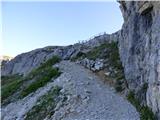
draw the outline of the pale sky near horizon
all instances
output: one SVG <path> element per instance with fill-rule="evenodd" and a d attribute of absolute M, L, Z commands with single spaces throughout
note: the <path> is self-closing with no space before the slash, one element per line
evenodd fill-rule
<path fill-rule="evenodd" d="M 13 56 L 15 56 L 21 53 L 30 51 L 31 50 L 47 46 L 62 45 L 66 45 L 73 44 L 77 42 L 82 40 L 86 40 L 95 35 L 102 32 L 111 33 L 118 31 L 121 27 L 123 23 L 123 19 L 119 8 L 119 4 L 115 1 L 109 2 L 2 2 L 2 37 L 3 43 L 2 54 Z"/>

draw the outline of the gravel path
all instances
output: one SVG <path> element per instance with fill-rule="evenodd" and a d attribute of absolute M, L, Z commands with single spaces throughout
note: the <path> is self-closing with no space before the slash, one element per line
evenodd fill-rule
<path fill-rule="evenodd" d="M 30 95 L 25 98 L 14 103 L 12 103 L 8 105 L 4 108 L 2 108 L 2 112 L 3 120 L 23 120 L 25 115 L 36 103 L 39 97 L 47 93 L 54 85 L 58 85 L 62 87 L 61 93 L 67 97 L 66 101 L 59 101 L 55 109 L 55 111 L 54 115 L 49 118 L 44 119 L 47 120 L 139 120 L 139 114 L 137 113 L 135 108 L 127 101 L 120 96 L 116 94 L 114 90 L 106 85 L 96 76 L 88 70 L 74 63 L 72 63 L 68 61 L 62 61 L 62 62 L 58 64 L 58 65 L 63 72 L 62 75 L 53 82 L 48 83 L 47 85 L 39 89 L 34 93 Z"/>
<path fill-rule="evenodd" d="M 115 93 L 114 89 L 113 89 L 109 87 L 105 84 L 96 76 L 88 70 L 87 70 L 83 67 L 67 61 L 62 61 L 59 65 L 62 71 L 66 73 L 66 77 L 69 79 L 64 79 L 61 81 L 56 81 L 56 85 L 57 84 L 63 87 L 63 90 L 65 94 L 69 94 L 68 96 L 67 105 L 64 106 L 59 108 L 52 117 L 51 119 L 53 120 L 57 120 L 61 119 L 66 120 L 139 120 L 139 115 L 134 107 L 126 100 L 120 96 Z"/>

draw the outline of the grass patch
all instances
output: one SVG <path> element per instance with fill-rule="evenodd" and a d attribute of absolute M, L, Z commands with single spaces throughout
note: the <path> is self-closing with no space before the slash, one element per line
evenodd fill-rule
<path fill-rule="evenodd" d="M 85 57 L 91 60 L 96 60 L 97 58 L 102 59 L 107 59 L 110 65 L 111 66 L 117 69 L 123 69 L 120 59 L 119 55 L 118 44 L 117 42 L 113 42 L 113 40 L 110 44 L 109 41 L 107 44 L 107 42 L 103 44 L 102 44 L 99 46 L 92 48 L 89 52 L 85 53 L 79 52 L 76 56 L 71 59 L 73 61 L 75 61 L 80 59 L 84 59 Z"/>
<path fill-rule="evenodd" d="M 32 83 L 25 87 L 21 93 L 21 98 L 22 98 L 37 90 L 38 88 L 42 87 L 53 78 L 55 78 L 59 76 L 60 74 L 59 70 L 55 68 L 54 68 L 51 66 L 60 61 L 60 59 L 58 57 L 54 56 L 54 57 L 48 60 L 44 63 L 42 63 L 42 65 L 35 69 L 31 71 L 27 77 L 25 78 L 28 79 L 34 79 L 34 81 Z"/>
<path fill-rule="evenodd" d="M 51 69 L 52 65 L 53 65 L 59 62 L 60 62 L 61 59 L 59 57 L 55 56 L 52 57 L 52 58 L 48 60 L 43 63 L 37 68 L 33 69 L 28 75 L 26 78 L 27 79 L 32 79 L 39 76 L 40 74 L 41 72 L 41 74 L 45 73 L 45 71 L 49 66 Z"/>
<path fill-rule="evenodd" d="M 60 93 L 61 88 L 57 86 L 55 87 L 53 87 L 47 94 L 43 96 L 38 100 L 37 105 L 34 106 L 26 115 L 26 116 L 25 120 L 44 120 L 47 116 L 51 116 L 53 113 L 54 115 L 54 111 L 53 111 L 56 106 L 56 102 L 57 103 L 59 99 L 58 97 Z"/>
<path fill-rule="evenodd" d="M 125 89 L 121 86 L 123 86 L 123 81 L 119 80 L 116 80 L 115 86 L 115 90 L 118 92 L 121 92 Z"/>
<path fill-rule="evenodd" d="M 113 79 L 115 80 L 114 83 L 115 90 L 118 92 L 122 92 L 127 86 L 126 85 L 126 81 L 123 70 L 119 70 L 115 75 L 114 73 Z"/>
<path fill-rule="evenodd" d="M 135 97 L 135 93 L 132 91 L 130 91 L 127 97 L 128 101 L 130 101 L 131 104 L 134 105 L 137 110 L 140 114 L 140 119 L 143 120 L 156 120 L 156 117 L 152 111 L 148 106 L 141 105 L 139 100 Z"/>
<path fill-rule="evenodd" d="M 140 112 L 141 110 L 141 115 L 140 113 L 141 117 L 140 116 L 141 120 L 157 120 L 156 116 L 154 114 L 151 109 L 147 106 L 142 106 Z"/>
<path fill-rule="evenodd" d="M 142 90 L 143 93 L 146 93 L 148 88 L 148 83 L 144 83 L 141 90 Z"/>
<path fill-rule="evenodd" d="M 71 61 L 74 61 L 82 59 L 86 57 L 86 54 L 82 52 L 78 52 L 78 54 L 74 57 L 71 58 Z"/>
<path fill-rule="evenodd" d="M 10 96 L 15 93 L 17 90 L 20 89 L 20 86 L 22 85 L 22 77 L 21 76 L 18 77 L 18 76 L 15 77 L 14 75 L 13 80 L 12 77 L 10 76 L 7 77 L 6 75 L 5 79 L 3 79 L 4 77 L 2 78 L 2 81 L 5 81 L 5 79 L 6 79 L 7 82 L 3 82 L 3 86 L 1 87 L 1 100 L 2 100 L 2 104 L 6 98 L 7 99 Z M 6 79 L 6 78 L 9 78 L 9 80 Z"/>
<path fill-rule="evenodd" d="M 11 103 L 9 102 L 16 100 L 20 98 L 22 98 L 35 91 L 39 88 L 43 86 L 49 81 L 53 78 L 54 78 L 60 75 L 60 73 L 58 69 L 56 68 L 54 68 L 51 66 L 60 61 L 60 58 L 56 56 L 53 56 L 52 58 L 46 61 L 39 66 L 39 67 L 34 69 L 25 77 L 15 74 L 17 75 L 2 76 L 1 79 L 2 86 L 1 87 L 1 98 L 3 106 L 5 104 Z"/>
<path fill-rule="evenodd" d="M 111 74 L 107 77 L 113 78 L 110 80 L 113 80 L 113 84 L 115 88 L 115 89 L 117 92 L 121 92 L 125 89 L 126 85 L 125 82 L 126 84 L 124 73 L 122 64 L 120 60 L 118 45 L 118 44 L 119 43 L 111 41 L 113 42 L 107 42 L 91 49 L 90 51 L 85 53 L 79 52 L 76 56 L 71 59 L 73 61 L 80 60 L 86 58 L 88 58 L 90 60 L 94 60 L 94 62 L 97 58 L 100 59 L 104 59 L 104 64 L 106 64 L 106 68 L 110 68 L 113 70 L 108 70 Z M 114 74 L 114 71 L 118 71 L 116 72 Z"/>
<path fill-rule="evenodd" d="M 99 46 L 93 48 L 92 50 L 87 53 L 86 52 L 86 56 L 88 59 L 95 60 L 98 58 L 103 59 L 107 59 L 109 64 L 111 65 L 109 66 L 111 66 L 117 69 L 117 70 L 122 69 L 123 69 L 122 64 L 120 60 L 119 52 L 118 47 L 118 43 L 116 42 L 112 42 L 110 43 L 106 43 L 102 44 Z"/>
<path fill-rule="evenodd" d="M 119 51 L 118 47 L 118 43 L 116 42 L 110 42 L 112 43 L 107 43 L 106 45 L 107 49 L 106 56 L 108 58 L 109 64 L 118 70 L 119 70 L 123 69 L 122 64 L 120 60 Z"/>
<path fill-rule="evenodd" d="M 106 53 L 103 53 L 106 48 L 107 48 L 109 43 L 104 43 L 106 44 L 102 44 L 99 46 L 95 47 L 90 51 L 87 53 L 86 52 L 86 56 L 88 59 L 95 60 L 98 58 L 102 58 L 103 56 L 102 55 Z"/>
<path fill-rule="evenodd" d="M 3 86 L 12 82 L 18 79 L 21 79 L 23 77 L 21 75 L 15 74 L 16 75 L 3 76 L 1 76 L 1 86 Z"/>
<path fill-rule="evenodd" d="M 54 77 L 56 77 L 60 75 L 60 72 L 56 69 L 48 67 L 45 69 L 45 73 L 42 73 L 43 75 L 39 77 L 37 78 L 39 79 L 37 79 L 23 90 L 21 94 L 22 97 L 24 97 L 35 91 L 39 88 L 42 87 Z M 41 74 L 41 73 L 42 72 L 38 73 Z"/>

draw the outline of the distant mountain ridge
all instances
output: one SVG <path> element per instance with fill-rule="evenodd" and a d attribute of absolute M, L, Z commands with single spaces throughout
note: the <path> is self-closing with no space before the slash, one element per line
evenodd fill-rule
<path fill-rule="evenodd" d="M 6 55 L 2 55 L 1 57 L 0 55 L 0 60 L 6 60 L 4 61 L 9 60 L 10 60 L 14 58 L 15 57 L 13 57 Z"/>

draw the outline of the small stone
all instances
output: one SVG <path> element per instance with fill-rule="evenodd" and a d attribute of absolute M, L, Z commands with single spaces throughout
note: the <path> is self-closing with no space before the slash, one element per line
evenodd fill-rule
<path fill-rule="evenodd" d="M 63 93 L 65 92 L 65 89 L 61 89 L 60 92 Z"/>
<path fill-rule="evenodd" d="M 75 110 L 76 109 L 72 108 L 71 107 L 70 112 L 75 112 Z"/>
<path fill-rule="evenodd" d="M 84 91 L 89 94 L 92 92 L 86 89 Z"/>
<path fill-rule="evenodd" d="M 93 80 L 93 79 L 90 75 L 89 78 L 88 76 L 89 80 Z"/>
<path fill-rule="evenodd" d="M 89 81 L 85 84 L 89 85 L 91 83 Z"/>
<path fill-rule="evenodd" d="M 107 76 L 111 75 L 110 74 L 110 72 L 103 73 Z"/>

